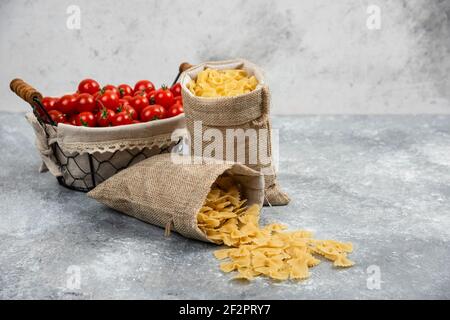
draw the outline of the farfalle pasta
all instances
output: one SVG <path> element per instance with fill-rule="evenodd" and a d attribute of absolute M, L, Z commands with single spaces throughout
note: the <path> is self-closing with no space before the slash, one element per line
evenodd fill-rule
<path fill-rule="evenodd" d="M 217 250 L 213 253 L 218 260 L 228 260 L 220 264 L 220 269 L 225 272 L 237 271 L 235 279 L 242 279 L 251 280 L 258 276 L 264 276 L 278 280 L 292 279 L 296 280 L 305 279 L 310 276 L 309 268 L 316 266 L 321 262 L 316 256 L 321 256 L 333 262 L 335 267 L 351 267 L 354 263 L 346 257 L 353 249 L 352 244 L 340 242 L 333 240 L 317 240 L 313 238 L 311 233 L 307 231 L 285 231 L 285 226 L 275 223 L 260 227 L 259 222 L 260 207 L 256 204 L 246 207 L 246 199 L 241 200 L 240 192 L 230 177 L 221 177 L 214 184 L 197 216 L 198 226 L 210 240 L 220 245 L 224 244 L 230 248 Z"/>
<path fill-rule="evenodd" d="M 212 97 L 235 96 L 248 93 L 254 90 L 258 84 L 258 80 L 253 76 L 249 76 L 245 70 L 239 69 L 235 69 L 217 70 L 208 68 L 198 73 L 196 80 L 192 80 L 186 85 L 193 95 L 204 97 Z"/>

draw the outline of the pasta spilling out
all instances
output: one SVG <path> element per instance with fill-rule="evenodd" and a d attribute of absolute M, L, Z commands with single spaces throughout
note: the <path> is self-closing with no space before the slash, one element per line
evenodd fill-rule
<path fill-rule="evenodd" d="M 335 267 L 349 267 L 355 264 L 346 257 L 352 250 L 352 244 L 329 240 L 317 240 L 313 238 L 311 233 L 307 231 L 286 231 L 283 225 L 275 223 L 260 227 L 259 222 L 260 207 L 256 205 L 246 206 L 246 199 L 241 200 L 239 189 L 230 177 L 220 177 L 213 186 L 197 216 L 198 226 L 207 236 L 210 240 L 220 245 L 224 244 L 230 248 L 217 250 L 213 253 L 218 260 L 229 260 L 220 264 L 220 269 L 224 272 L 238 271 L 234 279 L 242 279 L 251 280 L 258 276 L 265 276 L 276 280 L 299 279 L 305 279 L 310 276 L 309 268 L 319 264 L 318 255 L 333 262 Z"/>
<path fill-rule="evenodd" d="M 218 70 L 207 68 L 199 73 L 196 80 L 192 80 L 188 83 L 187 87 L 194 95 L 204 97 L 235 96 L 251 92 L 256 88 L 258 82 L 255 76 L 248 76 L 245 70 L 238 69 Z"/>

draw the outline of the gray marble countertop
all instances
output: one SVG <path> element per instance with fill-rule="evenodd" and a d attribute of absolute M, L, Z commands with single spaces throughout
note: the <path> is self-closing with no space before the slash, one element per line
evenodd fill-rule
<path fill-rule="evenodd" d="M 164 238 L 163 230 L 113 211 L 79 193 L 62 188 L 49 173 L 38 174 L 39 161 L 32 132 L 22 114 L 0 113 L 1 154 L 0 189 L 0 298 L 89 299 L 142 299 L 253 299 L 371 299 L 450 298 L 450 120 L 450 116 L 320 116 L 274 117 L 274 127 L 280 131 L 280 183 L 293 199 L 287 207 L 264 208 L 262 222 L 280 221 L 295 229 L 307 229 L 315 232 L 316 238 L 352 241 L 356 250 L 350 257 L 357 263 L 353 268 L 337 270 L 326 261 L 311 270 L 312 276 L 304 282 L 274 282 L 262 278 L 250 283 L 232 281 L 230 275 L 221 273 L 213 255 L 214 246 L 184 238 L 176 234 Z"/>

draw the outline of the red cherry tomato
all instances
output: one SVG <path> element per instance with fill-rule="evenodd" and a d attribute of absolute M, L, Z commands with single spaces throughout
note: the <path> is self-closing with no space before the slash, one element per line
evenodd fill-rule
<path fill-rule="evenodd" d="M 104 92 L 108 90 L 113 91 L 119 96 L 120 99 L 120 91 L 116 86 L 109 84 L 105 86 L 104 86 L 101 91 Z"/>
<path fill-rule="evenodd" d="M 158 105 L 151 105 L 146 107 L 141 111 L 140 118 L 142 122 L 146 122 L 154 120 L 163 119 L 165 118 L 165 110 L 162 106 Z"/>
<path fill-rule="evenodd" d="M 138 118 L 138 114 L 135 109 L 128 104 L 124 104 L 126 105 L 119 106 L 117 109 L 117 112 L 125 112 L 129 114 L 133 119 L 133 120 L 137 120 Z"/>
<path fill-rule="evenodd" d="M 127 113 L 125 112 L 122 112 L 118 113 L 113 117 L 112 122 L 113 126 L 119 126 L 123 125 L 132 124 L 133 120 L 131 116 Z"/>
<path fill-rule="evenodd" d="M 76 104 L 76 110 L 79 112 L 93 112 L 96 107 L 96 103 L 94 97 L 91 95 L 87 93 L 83 93 L 78 96 Z"/>
<path fill-rule="evenodd" d="M 172 93 L 167 87 L 163 86 L 162 87 L 156 91 L 155 98 L 155 104 L 163 106 L 164 108 L 169 109 L 174 103 L 174 97 Z"/>
<path fill-rule="evenodd" d="M 143 91 L 148 88 L 152 88 L 153 90 L 155 89 L 154 85 L 151 81 L 147 80 L 141 80 L 137 82 L 134 87 L 134 93 L 138 92 Z"/>
<path fill-rule="evenodd" d="M 110 109 L 115 110 L 119 105 L 119 96 L 116 92 L 109 90 L 105 90 L 107 91 L 101 92 L 96 101 L 99 108 L 100 109 L 104 107 L 108 109 Z"/>
<path fill-rule="evenodd" d="M 124 111 L 128 113 L 133 119 L 134 120 L 139 120 L 139 115 L 134 108 L 128 105 L 126 105 L 122 108 L 124 108 Z"/>
<path fill-rule="evenodd" d="M 78 86 L 78 92 L 81 93 L 88 93 L 92 95 L 99 91 L 100 90 L 100 86 L 99 83 L 92 79 L 85 79 L 81 81 Z"/>
<path fill-rule="evenodd" d="M 174 104 L 177 103 L 178 103 L 182 105 L 183 105 L 182 96 L 178 96 L 174 97 L 174 102 L 175 100 Z"/>
<path fill-rule="evenodd" d="M 120 100 L 119 98 L 119 107 L 123 106 L 124 105 L 129 105 L 129 101 L 130 100 L 121 98 Z"/>
<path fill-rule="evenodd" d="M 98 91 L 92 95 L 96 101 L 98 98 L 99 98 L 102 93 L 101 91 Z"/>
<path fill-rule="evenodd" d="M 121 99 L 122 98 L 126 96 L 132 96 L 133 94 L 133 90 L 129 85 L 125 84 L 121 84 L 116 88 L 118 88 L 120 95 Z"/>
<path fill-rule="evenodd" d="M 130 106 L 132 107 L 140 114 L 143 108 L 149 105 L 149 101 L 148 100 L 145 96 L 137 95 L 136 94 L 129 102 Z"/>
<path fill-rule="evenodd" d="M 112 121 L 115 116 L 115 112 L 113 110 L 105 108 L 101 108 L 96 115 L 97 123 L 98 126 L 103 127 L 111 126 L 112 125 Z"/>
<path fill-rule="evenodd" d="M 178 115 L 182 113 L 184 113 L 184 109 L 182 105 L 178 103 L 175 103 L 168 111 L 168 117 L 173 117 Z"/>
<path fill-rule="evenodd" d="M 177 83 L 173 85 L 170 90 L 172 93 L 174 97 L 181 96 L 181 84 L 179 83 Z"/>
<path fill-rule="evenodd" d="M 44 97 L 41 102 L 46 111 L 55 110 L 56 110 L 56 103 L 58 100 L 58 98 L 50 97 Z M 38 109 L 39 111 L 39 108 Z"/>
<path fill-rule="evenodd" d="M 57 110 L 49 110 L 48 113 L 53 121 L 58 124 L 59 123 L 63 123 L 67 121 L 67 120 L 64 114 L 61 112 Z"/>
<path fill-rule="evenodd" d="M 155 90 L 151 90 L 150 92 L 150 90 L 144 94 L 146 95 L 146 96 L 148 100 L 150 105 L 156 104 L 155 103 L 155 98 L 156 92 Z"/>
<path fill-rule="evenodd" d="M 126 100 L 128 101 L 128 102 L 133 99 L 133 96 L 128 95 L 126 96 L 125 96 L 121 99 Z"/>
<path fill-rule="evenodd" d="M 75 95 L 68 94 L 63 96 L 56 102 L 55 109 L 65 114 L 68 114 L 75 111 L 76 109 L 77 96 Z"/>
<path fill-rule="evenodd" d="M 77 126 L 77 123 L 76 118 L 78 114 L 73 114 L 69 116 L 67 121 L 67 125 L 68 124 L 72 125 Z"/>
<path fill-rule="evenodd" d="M 77 114 L 75 118 L 76 120 L 76 124 L 79 126 L 91 127 L 95 127 L 96 125 L 96 119 L 93 113 L 91 112 L 82 112 L 78 114 Z"/>
<path fill-rule="evenodd" d="M 158 110 L 159 108 L 159 115 L 160 113 L 159 119 L 162 119 L 167 118 L 167 110 L 163 107 L 159 105 L 155 105 L 157 104 L 151 106 L 155 106 Z"/>

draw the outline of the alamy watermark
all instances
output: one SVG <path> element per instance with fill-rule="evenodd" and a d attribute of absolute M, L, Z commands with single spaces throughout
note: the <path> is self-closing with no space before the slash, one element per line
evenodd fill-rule
<path fill-rule="evenodd" d="M 80 266 L 75 265 L 71 265 L 67 268 L 66 273 L 68 276 L 66 280 L 66 285 L 67 289 L 72 290 L 80 290 L 81 288 L 81 270 Z"/>
<path fill-rule="evenodd" d="M 68 14 L 68 16 L 66 20 L 66 27 L 70 30 L 79 30 L 81 27 L 81 10 L 79 6 L 77 5 L 69 5 L 66 10 L 66 14 Z"/>
<path fill-rule="evenodd" d="M 366 269 L 366 273 L 370 276 L 366 279 L 366 285 L 369 290 L 380 290 L 381 288 L 381 270 L 379 266 L 377 265 L 371 265 Z"/>
<path fill-rule="evenodd" d="M 381 9 L 378 5 L 374 5 L 372 4 L 367 7 L 366 12 L 368 16 L 366 20 L 366 27 L 370 30 L 380 30 L 381 28 Z"/>
<path fill-rule="evenodd" d="M 194 164 L 206 163 L 235 162 L 260 166 L 262 174 L 273 174 L 273 168 L 278 168 L 278 151 L 279 133 L 277 129 L 259 128 L 248 128 L 244 129 L 240 128 L 227 128 L 221 129 L 204 127 L 203 121 L 194 121 L 193 128 L 193 134 L 188 138 L 192 146 L 190 155 L 194 156 L 188 160 Z M 172 160 L 175 163 L 186 162 L 186 159 L 182 159 L 174 154 L 172 154 Z M 177 141 L 179 137 L 179 132 L 174 132 L 172 136 L 172 141 Z"/>

